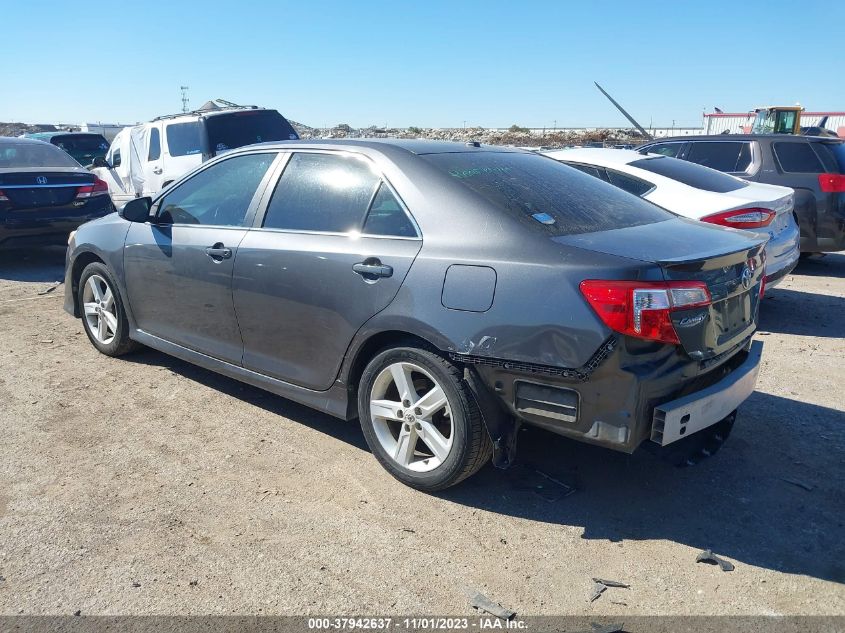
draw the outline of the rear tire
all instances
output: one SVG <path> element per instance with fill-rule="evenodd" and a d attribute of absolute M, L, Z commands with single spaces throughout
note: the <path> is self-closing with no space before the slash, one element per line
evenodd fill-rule
<path fill-rule="evenodd" d="M 80 277 L 77 299 L 85 332 L 94 347 L 106 356 L 117 357 L 139 348 L 139 344 L 129 338 L 129 323 L 117 285 L 107 266 L 100 262 L 93 262 L 85 267 Z"/>
<path fill-rule="evenodd" d="M 363 372 L 358 389 L 358 403 L 359 417 L 365 438 L 375 457 L 390 474 L 407 485 L 422 491 L 433 492 L 452 486 L 475 473 L 489 461 L 492 454 L 492 444 L 473 395 L 463 380 L 461 370 L 443 358 L 429 351 L 413 347 L 397 347 L 382 351 L 373 358 Z"/>

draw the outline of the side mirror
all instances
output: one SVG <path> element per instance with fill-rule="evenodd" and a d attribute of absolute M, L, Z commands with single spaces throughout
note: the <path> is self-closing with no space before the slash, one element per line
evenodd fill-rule
<path fill-rule="evenodd" d="M 104 156 L 98 156 L 93 159 L 93 166 L 96 167 L 104 167 L 109 168 L 109 165 Z"/>
<path fill-rule="evenodd" d="M 144 223 L 149 221 L 149 215 L 153 200 L 149 197 L 142 197 L 131 200 L 125 204 L 118 214 L 126 220 L 133 222 Z"/>

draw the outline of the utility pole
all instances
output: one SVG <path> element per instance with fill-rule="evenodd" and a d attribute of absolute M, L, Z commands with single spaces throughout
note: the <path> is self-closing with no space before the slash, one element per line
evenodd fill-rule
<path fill-rule="evenodd" d="M 189 111 L 188 105 L 189 101 L 187 94 L 189 87 L 187 86 L 180 86 L 182 106 L 182 112 L 185 113 Z"/>
<path fill-rule="evenodd" d="M 554 132 L 556 133 L 557 126 L 557 122 L 555 119 L 554 121 Z"/>

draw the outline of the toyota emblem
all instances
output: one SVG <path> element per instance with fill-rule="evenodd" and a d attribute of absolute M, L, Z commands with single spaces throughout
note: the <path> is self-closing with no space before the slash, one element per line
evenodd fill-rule
<path fill-rule="evenodd" d="M 46 177 L 44 176 L 40 176 L 36 177 L 36 183 L 40 185 L 46 185 L 48 181 Z"/>
<path fill-rule="evenodd" d="M 753 274 L 751 269 L 747 264 L 742 271 L 741 280 L 742 285 L 745 289 L 749 289 L 751 285 L 752 279 Z"/>

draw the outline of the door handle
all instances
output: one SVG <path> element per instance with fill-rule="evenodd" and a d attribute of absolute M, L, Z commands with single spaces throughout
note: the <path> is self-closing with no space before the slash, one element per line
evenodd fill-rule
<path fill-rule="evenodd" d="M 225 259 L 231 258 L 232 254 L 232 250 L 224 246 L 224 244 L 217 242 L 213 246 L 205 248 L 205 252 L 210 258 L 216 262 L 219 262 Z"/>
<path fill-rule="evenodd" d="M 382 278 L 392 277 L 393 269 L 391 266 L 382 264 L 378 259 L 370 258 L 363 262 L 357 263 L 352 266 L 352 270 L 366 279 L 372 281 Z"/>
<path fill-rule="evenodd" d="M 153 173 L 158 175 L 162 174 L 163 171 L 161 167 L 156 167 L 154 168 L 153 169 Z"/>

